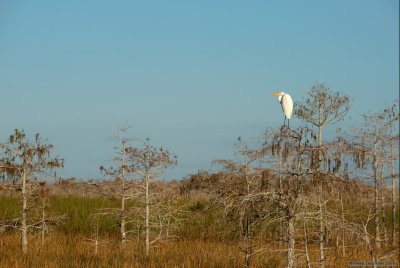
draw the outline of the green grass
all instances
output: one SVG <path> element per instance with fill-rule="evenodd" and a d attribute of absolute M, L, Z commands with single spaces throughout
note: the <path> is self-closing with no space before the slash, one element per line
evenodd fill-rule
<path fill-rule="evenodd" d="M 15 219 L 21 216 L 21 204 L 20 197 L 16 196 L 1 196 L 0 194 L 0 221 L 3 220 Z"/>
<path fill-rule="evenodd" d="M 71 195 L 69 196 L 52 196 L 48 199 L 46 211 L 47 216 L 59 216 L 63 215 L 67 218 L 57 225 L 56 230 L 65 234 L 77 233 L 88 234 L 94 231 L 96 219 L 94 215 L 99 212 L 103 211 L 104 208 L 120 208 L 120 200 L 100 197 L 84 197 Z M 215 208 L 209 208 L 205 201 L 190 201 L 186 203 L 176 202 L 176 206 L 183 206 L 184 213 L 182 215 L 184 223 L 178 231 L 179 235 L 186 236 L 203 236 L 215 232 L 216 225 L 215 224 L 218 219 L 219 211 Z M 20 197 L 16 195 L 14 196 L 0 196 L 0 221 L 10 219 L 19 218 L 21 215 L 21 208 Z M 102 234 L 114 235 L 119 232 L 118 218 L 107 215 L 103 215 L 99 217 L 99 232 Z M 129 200 L 125 203 L 127 208 L 137 205 L 137 200 Z M 127 225 L 128 230 L 135 225 L 135 221 Z M 29 216 L 33 216 L 35 210 L 31 210 Z M 34 202 L 30 202 L 30 206 L 34 206 Z M 40 214 L 36 212 L 36 218 Z"/>

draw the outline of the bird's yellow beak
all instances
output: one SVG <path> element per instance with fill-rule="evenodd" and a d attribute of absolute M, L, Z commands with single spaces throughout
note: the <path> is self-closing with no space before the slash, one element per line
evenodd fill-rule
<path fill-rule="evenodd" d="M 275 94 L 271 94 L 274 95 L 280 95 L 282 93 L 277 93 Z"/>

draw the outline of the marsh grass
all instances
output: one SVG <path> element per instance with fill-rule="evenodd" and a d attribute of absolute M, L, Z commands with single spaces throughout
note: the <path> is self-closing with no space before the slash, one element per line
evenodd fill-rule
<path fill-rule="evenodd" d="M 24 256 L 20 253 L 19 236 L 15 234 L 4 236 L 4 246 L 1 250 L 1 259 L 0 263 L 2 267 L 241 267 L 243 262 L 242 260 L 243 256 L 233 248 L 218 241 L 191 240 L 185 239 L 165 243 L 158 247 L 152 249 L 150 258 L 146 258 L 143 245 L 138 244 L 134 241 L 128 241 L 126 245 L 121 248 L 119 241 L 114 239 L 106 246 L 100 248 L 98 254 L 95 255 L 92 247 L 84 242 L 81 236 L 76 236 L 71 234 L 65 235 L 53 235 L 47 238 L 44 248 L 40 248 L 39 244 L 35 245 L 35 237 L 30 235 L 30 249 L 28 255 Z M 267 258 L 261 255 L 255 257 L 253 264 L 257 267 L 280 267 L 281 263 L 279 256 L 271 256 Z"/>
<path fill-rule="evenodd" d="M 48 215 L 65 215 L 66 219 L 55 227 L 54 232 L 47 234 L 43 248 L 41 244 L 40 235 L 33 232 L 29 232 L 29 250 L 26 256 L 22 255 L 20 247 L 20 237 L 15 230 L 10 229 L 1 235 L 0 260 L 0 267 L 243 267 L 244 255 L 233 245 L 234 237 L 223 233 L 227 225 L 220 221 L 220 211 L 215 208 L 208 207 L 205 202 L 196 200 L 188 200 L 184 202 L 187 218 L 177 231 L 177 239 L 164 242 L 150 250 L 150 259 L 145 256 L 143 238 L 132 236 L 122 248 L 119 242 L 117 219 L 106 216 L 100 218 L 99 227 L 99 235 L 101 240 L 106 241 L 98 250 L 96 255 L 93 245 L 88 243 L 94 231 L 95 219 L 92 215 L 104 207 L 115 208 L 119 206 L 118 200 L 99 197 L 84 197 L 72 196 L 51 196 L 49 202 Z M 258 248 L 269 247 L 270 251 L 264 251 L 260 254 L 256 254 L 251 260 L 251 267 L 284 267 L 286 263 L 286 243 L 272 247 L 264 242 L 258 241 Z M 328 252 L 329 264 L 333 267 L 347 267 L 348 261 L 371 261 L 370 256 L 365 247 L 355 244 L 346 249 L 346 257 L 342 257 L 341 248 L 336 248 L 331 241 Z M 20 200 L 18 196 L 0 196 L 0 220 L 20 217 Z M 306 267 L 300 241 L 296 246 L 296 259 L 297 267 Z M 317 244 L 309 244 L 310 260 L 315 262 L 319 259 Z M 264 237 L 269 240 L 275 231 L 268 229 Z M 382 248 L 377 254 L 391 250 L 388 248 Z M 397 254 L 384 261 L 394 260 Z M 129 205 L 134 205 L 135 201 L 131 200 Z"/>
<path fill-rule="evenodd" d="M 105 246 L 100 248 L 98 254 L 94 254 L 93 247 L 84 242 L 83 236 L 78 236 L 71 234 L 54 234 L 46 238 L 45 245 L 42 249 L 39 242 L 35 243 L 35 236 L 29 236 L 30 250 L 26 256 L 21 255 L 19 235 L 15 234 L 9 234 L 3 237 L 4 243 L 0 253 L 1 259 L 0 263 L 1 267 L 243 267 L 243 255 L 234 248 L 220 241 L 196 239 L 182 239 L 165 243 L 151 250 L 150 258 L 146 258 L 143 245 L 139 244 L 134 240 L 128 241 L 126 245 L 121 247 L 117 239 L 113 239 Z M 342 259 L 340 250 L 331 252 L 329 257 L 332 267 L 347 267 L 348 261 L 370 261 L 368 253 L 364 248 L 353 248 L 348 250 L 348 257 Z M 285 258 L 285 253 L 266 253 L 253 256 L 251 267 L 284 267 L 286 263 Z M 311 260 L 318 260 L 318 247 L 310 247 Z M 300 256 L 297 260 L 298 267 L 306 267 L 304 258 Z"/>

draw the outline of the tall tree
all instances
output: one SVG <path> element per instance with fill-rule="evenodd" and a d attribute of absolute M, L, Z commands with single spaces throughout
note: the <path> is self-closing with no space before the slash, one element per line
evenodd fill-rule
<path fill-rule="evenodd" d="M 14 134 L 10 135 L 8 143 L 0 143 L 0 147 L 3 149 L 4 157 L 0 159 L 0 169 L 3 173 L 7 173 L 11 177 L 15 179 L 20 183 L 21 199 L 21 246 L 23 254 L 26 254 L 28 249 L 28 242 L 27 235 L 28 227 L 27 218 L 28 200 L 31 193 L 29 190 L 35 175 L 53 170 L 54 168 L 63 167 L 63 160 L 57 157 L 51 157 L 51 153 L 54 148 L 54 145 L 43 143 L 38 134 L 35 135 L 34 141 L 29 141 L 23 131 L 16 129 Z"/>
<path fill-rule="evenodd" d="M 125 149 L 127 156 L 127 161 L 129 161 L 129 166 L 130 170 L 134 170 L 134 172 L 139 178 L 141 184 L 139 185 L 145 190 L 145 231 L 146 235 L 145 242 L 146 256 L 149 256 L 150 244 L 159 239 L 156 239 L 150 242 L 150 200 L 150 182 L 158 177 L 162 171 L 163 168 L 177 164 L 177 156 L 162 148 L 163 147 L 157 148 L 151 145 L 147 142 L 145 142 L 142 148 L 128 147 Z"/>
<path fill-rule="evenodd" d="M 390 164 L 391 168 L 392 188 L 392 195 L 391 199 L 392 211 L 392 246 L 394 246 L 396 242 L 396 238 L 395 234 L 396 230 L 395 226 L 396 212 L 396 202 L 395 198 L 396 194 L 396 182 L 395 161 L 398 157 L 395 153 L 394 148 L 395 144 L 399 141 L 399 136 L 398 129 L 395 128 L 398 126 L 399 115 L 400 116 L 397 105 L 396 103 L 390 107 L 384 110 L 384 113 L 386 124 L 389 128 L 389 132 L 387 142 L 390 148 Z M 397 130 L 397 133 L 394 132 Z"/>
<path fill-rule="evenodd" d="M 318 139 L 317 139 L 319 150 L 318 149 L 317 170 L 316 168 L 317 173 L 321 171 L 322 141 L 322 129 L 326 127 L 337 123 L 345 118 L 350 109 L 350 99 L 348 96 L 340 94 L 339 92 L 334 92 L 327 88 L 325 84 L 315 84 L 310 91 L 307 91 L 307 97 L 300 102 L 295 102 L 295 115 L 302 120 L 305 121 L 318 128 Z M 323 237 L 324 229 L 323 222 L 322 193 L 323 191 L 322 186 L 322 182 L 319 182 L 319 189 L 318 206 L 319 214 L 319 236 L 320 258 L 320 263 L 323 267 L 324 257 L 324 235 Z"/>
<path fill-rule="evenodd" d="M 117 163 L 117 167 L 112 167 L 106 168 L 103 166 L 100 167 L 101 172 L 115 179 L 114 183 L 109 185 L 105 184 L 96 184 L 92 182 L 90 183 L 101 187 L 105 190 L 113 195 L 117 195 L 121 200 L 121 204 L 119 210 L 110 212 L 113 214 L 119 218 L 120 234 L 120 240 L 123 245 L 126 241 L 126 219 L 129 214 L 129 209 L 126 208 L 126 201 L 134 196 L 132 192 L 133 188 L 133 184 L 131 180 L 128 180 L 126 176 L 128 172 L 131 172 L 131 170 L 127 170 L 126 159 L 126 151 L 127 143 L 132 140 L 126 137 L 126 131 L 131 127 L 124 123 L 122 127 L 119 128 L 120 136 L 112 137 L 121 142 L 120 146 L 114 148 L 116 156 L 111 159 L 113 162 Z"/>
<path fill-rule="evenodd" d="M 274 201 L 270 205 L 277 210 L 276 218 L 284 220 L 287 228 L 286 236 L 287 248 L 287 263 L 286 267 L 295 267 L 295 262 L 296 258 L 295 251 L 295 247 L 298 242 L 297 237 L 296 224 L 303 220 L 303 230 L 305 230 L 305 224 L 306 220 L 316 215 L 309 212 L 306 204 L 313 201 L 313 194 L 308 190 L 312 184 L 312 180 L 309 173 L 305 167 L 311 166 L 312 159 L 311 155 L 314 148 L 311 144 L 310 140 L 315 136 L 309 128 L 299 128 L 297 129 L 286 129 L 282 130 L 271 137 L 266 136 L 266 140 L 263 145 L 262 152 L 271 154 L 274 158 L 279 158 L 279 184 L 274 191 L 265 194 L 265 198 L 270 201 Z M 305 231 L 305 247 L 307 248 L 307 232 Z M 308 249 L 305 258 L 309 260 Z M 286 167 L 282 173 L 282 166 Z M 271 208 L 266 209 L 271 210 Z"/>
<path fill-rule="evenodd" d="M 380 247 L 381 243 L 380 235 L 379 220 L 379 205 L 380 183 L 381 180 L 378 174 L 378 164 L 382 155 L 378 152 L 379 147 L 385 140 L 386 127 L 383 123 L 383 118 L 382 113 L 375 113 L 363 114 L 364 126 L 360 129 L 355 129 L 355 151 L 360 151 L 367 156 L 370 160 L 373 172 L 372 178 L 374 182 L 374 226 L 375 246 Z"/>

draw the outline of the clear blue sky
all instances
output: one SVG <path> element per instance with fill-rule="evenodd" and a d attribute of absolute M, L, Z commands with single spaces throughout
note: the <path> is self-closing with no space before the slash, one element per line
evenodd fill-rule
<path fill-rule="evenodd" d="M 14 128 L 24 128 L 28 134 L 39 133 L 57 146 L 57 153 L 65 159 L 65 167 L 59 174 L 65 177 L 100 177 L 99 166 L 107 164 L 115 144 L 108 137 L 117 134 L 116 128 L 129 118 L 133 126 L 128 135 L 142 139 L 150 137 L 155 145 L 162 145 L 178 155 L 179 165 L 164 175 L 169 179 L 179 179 L 200 169 L 208 169 L 213 158 L 233 158 L 233 144 L 238 136 L 257 139 L 266 127 L 278 127 L 283 121 L 282 111 L 273 93 L 283 90 L 291 94 L 294 100 L 300 99 L 315 82 L 324 82 L 332 89 L 344 92 L 353 98 L 351 117 L 356 121 L 362 113 L 379 110 L 399 96 L 399 0 L 265 1 L 15 1 L 1 0 L 0 5 L 0 89 L 1 95 L 0 138 L 4 141 Z M 300 123 L 293 119 L 294 126 Z"/>

